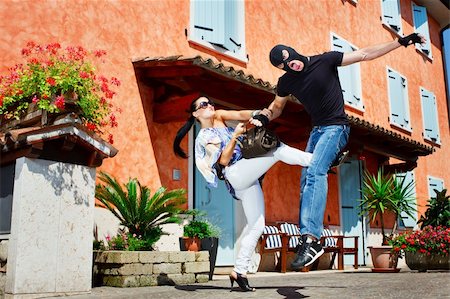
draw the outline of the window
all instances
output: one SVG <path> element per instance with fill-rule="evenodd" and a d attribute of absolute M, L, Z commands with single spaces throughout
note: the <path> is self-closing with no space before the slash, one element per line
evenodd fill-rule
<path fill-rule="evenodd" d="M 0 235 L 7 235 L 10 233 L 11 225 L 12 208 L 13 192 L 15 172 L 15 163 L 0 167 L 0 175 L 2 179 L 2 183 L 0 185 Z"/>
<path fill-rule="evenodd" d="M 387 70 L 388 74 L 388 93 L 390 105 L 390 123 L 408 131 L 411 131 L 410 120 L 409 105 L 407 87 L 407 80 L 401 75 L 397 72 L 393 70 L 388 68 Z"/>
<path fill-rule="evenodd" d="M 364 107 L 362 99 L 361 82 L 360 67 L 360 63 L 355 63 L 347 66 L 338 67 L 338 73 L 341 86 L 344 97 L 344 100 L 346 104 L 358 109 L 359 110 L 364 110 Z M 341 38 L 334 34 L 331 35 L 332 41 L 332 50 L 345 53 L 357 50 L 357 48 L 353 46 L 345 40 Z"/>
<path fill-rule="evenodd" d="M 416 223 L 417 223 L 417 212 L 413 212 L 416 216 L 416 217 L 412 217 L 405 213 L 406 212 L 400 212 L 398 224 L 399 222 L 399 227 L 408 228 L 415 227 Z M 413 184 L 412 189 L 412 196 L 416 197 L 416 192 L 414 174 L 412 171 L 408 171 L 410 172 L 396 174 L 396 180 L 404 180 L 403 185 L 404 186 L 409 186 L 407 185 L 411 183 Z M 417 204 L 416 202 L 415 207 L 417 210 Z"/>
<path fill-rule="evenodd" d="M 430 176 L 428 176 L 428 184 L 429 198 L 436 197 L 436 194 L 434 190 L 442 191 L 444 188 L 444 183 L 442 179 L 437 178 Z"/>
<path fill-rule="evenodd" d="M 424 130 L 423 135 L 425 139 L 435 143 L 440 144 L 439 128 L 438 119 L 437 109 L 436 96 L 431 92 L 423 88 L 420 88 L 420 92 L 422 108 L 423 122 Z"/>
<path fill-rule="evenodd" d="M 398 35 L 401 36 L 403 35 L 401 22 L 400 5 L 399 0 L 381 0 L 382 10 L 382 22 L 392 31 Z"/>
<path fill-rule="evenodd" d="M 432 58 L 431 47 L 430 37 L 428 23 L 427 12 L 425 7 L 419 6 L 413 3 L 412 5 L 413 15 L 413 19 L 415 31 L 416 32 L 422 35 L 427 39 L 426 43 L 422 45 L 420 44 L 415 44 L 416 48 L 425 55 L 429 58 Z"/>
<path fill-rule="evenodd" d="M 190 5 L 190 34 L 189 39 L 192 41 L 214 50 L 242 61 L 247 62 L 245 50 L 245 6 L 243 0 L 191 0 Z"/>

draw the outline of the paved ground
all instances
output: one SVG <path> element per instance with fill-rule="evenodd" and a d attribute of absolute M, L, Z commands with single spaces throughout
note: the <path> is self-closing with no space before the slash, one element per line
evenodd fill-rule
<path fill-rule="evenodd" d="M 333 270 L 315 271 L 307 273 L 300 273 L 290 272 L 285 274 L 265 272 L 249 275 L 250 284 L 258 290 L 253 293 L 247 293 L 239 292 L 237 288 L 230 292 L 230 283 L 226 275 L 215 275 L 213 280 L 207 283 L 178 286 L 167 286 L 132 288 L 124 288 L 100 287 L 92 289 L 92 294 L 67 297 L 73 299 L 82 299 L 105 298 L 111 299 L 134 298 L 182 299 L 199 298 L 225 299 L 230 298 L 278 298 L 282 299 L 305 298 L 343 298 L 347 299 L 374 298 L 450 298 L 450 271 L 431 271 L 424 273 L 404 269 L 399 273 L 372 273 L 368 268 L 355 271 L 339 271 Z"/>

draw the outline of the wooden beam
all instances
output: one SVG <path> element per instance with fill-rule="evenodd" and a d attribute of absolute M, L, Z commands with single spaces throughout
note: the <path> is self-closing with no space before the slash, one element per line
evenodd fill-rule
<path fill-rule="evenodd" d="M 184 96 L 171 99 L 162 103 L 155 103 L 153 109 L 153 121 L 157 123 L 165 123 L 177 121 L 181 121 L 186 120 L 189 115 L 185 110 L 189 110 L 191 102 L 198 97 L 199 97 L 200 93 L 196 92 L 191 94 Z"/>

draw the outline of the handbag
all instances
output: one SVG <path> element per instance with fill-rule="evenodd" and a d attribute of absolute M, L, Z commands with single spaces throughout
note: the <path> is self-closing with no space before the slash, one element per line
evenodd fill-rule
<path fill-rule="evenodd" d="M 242 134 L 240 139 L 238 143 L 241 148 L 242 157 L 247 159 L 262 156 L 279 146 L 280 142 L 278 136 L 272 131 L 264 127 L 253 127 Z"/>

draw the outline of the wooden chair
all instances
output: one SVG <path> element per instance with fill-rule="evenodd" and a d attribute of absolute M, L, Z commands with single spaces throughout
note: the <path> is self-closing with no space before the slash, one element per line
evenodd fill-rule
<path fill-rule="evenodd" d="M 266 253 L 279 253 L 279 258 L 281 259 L 286 255 L 282 253 L 285 247 L 283 244 L 285 242 L 286 236 L 280 232 L 278 226 L 275 224 L 269 224 L 265 226 L 263 235 L 261 237 L 259 252 L 261 256 Z M 286 260 L 284 260 L 284 267 L 283 262 L 279 263 L 281 273 L 286 273 Z"/>
<path fill-rule="evenodd" d="M 300 231 L 297 225 L 295 224 L 284 222 L 278 222 L 274 224 L 267 225 L 261 238 L 260 253 L 261 255 L 267 252 L 276 252 L 280 254 L 280 259 L 278 267 L 281 273 L 286 273 L 287 264 L 287 255 L 290 253 L 296 253 L 299 242 L 300 235 Z M 344 270 L 344 254 L 350 254 L 355 256 L 354 268 L 358 269 L 358 236 L 341 236 L 332 235 L 331 231 L 327 228 L 324 228 L 321 239 L 321 243 L 325 253 L 332 253 L 332 257 L 329 268 L 333 266 L 336 256 L 338 256 L 338 270 Z M 344 238 L 354 238 L 354 247 L 344 247 Z M 317 270 L 318 260 L 310 267 Z M 309 266 L 301 270 L 304 271 L 309 271 Z"/>
<path fill-rule="evenodd" d="M 338 260 L 338 270 L 344 270 L 344 255 L 354 255 L 354 268 L 358 270 L 358 236 L 353 236 L 333 235 L 328 228 L 324 228 L 322 233 L 321 242 L 323 248 L 325 253 L 332 253 L 332 257 L 329 268 L 333 266 L 337 254 Z M 354 238 L 353 247 L 344 247 L 344 239 L 349 238 Z"/>

